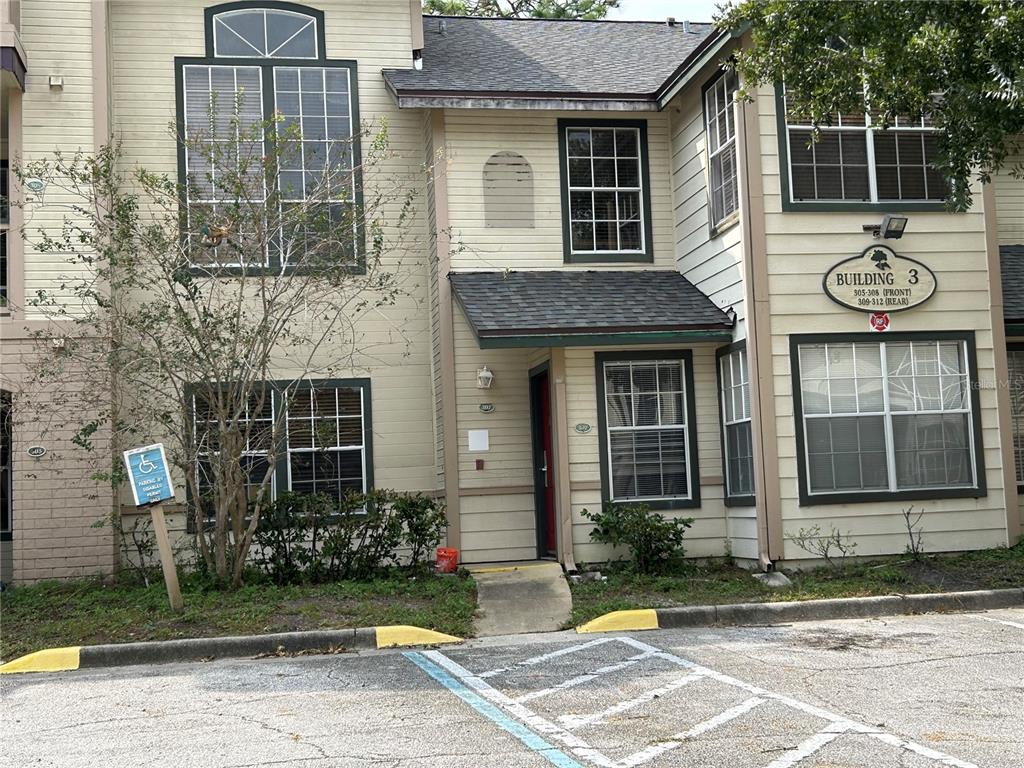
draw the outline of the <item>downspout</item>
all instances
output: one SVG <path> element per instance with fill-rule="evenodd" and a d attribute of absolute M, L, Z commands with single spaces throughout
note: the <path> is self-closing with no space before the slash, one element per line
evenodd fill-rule
<path fill-rule="evenodd" d="M 753 101 L 739 104 L 740 118 L 737 122 L 739 133 L 737 145 L 739 152 L 741 218 L 743 229 L 743 283 L 746 308 L 746 327 L 756 502 L 758 557 L 760 568 L 766 572 L 774 569 L 774 562 L 782 557 L 783 547 L 777 434 L 771 350 L 770 308 L 767 290 L 766 235 L 756 94 Z"/>
<path fill-rule="evenodd" d="M 556 512 L 558 516 L 559 530 L 558 540 L 559 558 L 566 572 L 573 572 L 577 570 L 574 559 L 572 528 L 571 492 L 569 472 L 570 468 L 568 445 L 568 425 L 565 347 L 553 347 L 551 351 L 551 371 L 550 382 L 554 403 L 552 425 L 555 439 L 554 452 L 555 456 Z"/>

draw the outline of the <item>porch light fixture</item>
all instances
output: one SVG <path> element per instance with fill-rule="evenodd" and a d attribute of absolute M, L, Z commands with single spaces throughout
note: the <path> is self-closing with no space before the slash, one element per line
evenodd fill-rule
<path fill-rule="evenodd" d="M 477 371 L 477 387 L 481 389 L 490 389 L 494 380 L 494 374 L 490 371 L 486 365 L 485 365 Z"/>
<path fill-rule="evenodd" d="M 901 239 L 908 223 L 908 217 L 896 214 L 884 214 L 881 224 L 867 224 L 863 225 L 863 232 L 871 232 L 876 239 Z"/>

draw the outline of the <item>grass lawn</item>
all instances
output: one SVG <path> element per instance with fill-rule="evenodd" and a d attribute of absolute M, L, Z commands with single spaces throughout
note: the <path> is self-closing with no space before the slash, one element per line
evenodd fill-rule
<path fill-rule="evenodd" d="M 0 656 L 6 661 L 42 648 L 180 638 L 256 634 L 298 630 L 347 628 L 395 624 L 410 624 L 464 637 L 472 634 L 476 603 L 475 584 L 471 578 L 428 576 L 413 580 L 399 575 L 371 582 L 342 582 L 284 587 L 260 583 L 229 592 L 206 589 L 200 580 L 190 576 L 182 582 L 185 610 L 177 616 L 170 611 L 162 580 L 148 587 L 124 584 L 105 586 L 95 579 L 72 582 L 48 582 L 13 588 L 0 594 Z"/>
<path fill-rule="evenodd" d="M 613 563 L 602 571 L 607 577 L 607 582 L 588 582 L 571 586 L 573 601 L 572 626 L 578 625 L 610 611 L 643 608 L 775 601 L 1005 588 L 1024 586 L 1024 542 L 1010 549 L 985 550 L 954 556 L 925 556 L 918 563 L 909 558 L 883 562 L 851 564 L 841 569 L 820 568 L 815 570 L 786 572 L 794 584 L 788 589 L 772 589 L 764 586 L 743 569 L 721 563 L 687 565 L 678 573 L 661 576 L 639 576 Z"/>

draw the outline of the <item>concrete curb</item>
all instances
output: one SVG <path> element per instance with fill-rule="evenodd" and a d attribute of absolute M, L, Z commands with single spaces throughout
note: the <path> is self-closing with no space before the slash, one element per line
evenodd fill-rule
<path fill-rule="evenodd" d="M 783 602 L 679 607 L 611 612 L 578 627 L 576 631 L 581 634 L 602 632 L 697 627 L 716 625 L 757 625 L 819 620 L 872 617 L 933 612 L 979 611 L 1012 607 L 1024 607 L 1024 588 L 944 593 L 899 595 Z"/>
<path fill-rule="evenodd" d="M 0 666 L 0 674 L 31 672 L 50 672 L 92 668 L 199 661 L 221 658 L 245 658 L 282 653 L 327 652 L 454 643 L 462 642 L 461 638 L 413 626 L 394 625 L 352 629 L 294 632 L 260 635 L 201 638 L 46 649 L 13 660 Z"/>

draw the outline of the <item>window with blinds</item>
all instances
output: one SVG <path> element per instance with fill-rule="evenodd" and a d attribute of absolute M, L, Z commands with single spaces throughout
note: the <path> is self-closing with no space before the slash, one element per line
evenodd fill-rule
<path fill-rule="evenodd" d="M 566 260 L 572 262 L 601 261 L 648 261 L 650 256 L 650 208 L 648 183 L 646 122 L 640 121 L 599 121 L 559 120 L 563 194 L 563 211 Z"/>
<path fill-rule="evenodd" d="M 750 397 L 746 349 L 736 349 L 718 357 L 723 437 L 726 490 L 727 498 L 753 497 L 754 492 L 752 430 L 751 426 Z"/>
<path fill-rule="evenodd" d="M 710 207 L 710 223 L 714 229 L 738 212 L 738 186 L 735 112 L 734 107 L 734 95 L 737 88 L 735 73 L 726 71 L 721 74 L 704 89 L 705 132 L 707 145 Z"/>
<path fill-rule="evenodd" d="M 1008 350 L 1008 369 L 1009 379 L 1008 386 L 1010 397 L 1016 481 L 1019 486 L 1024 486 L 1024 347 L 1013 347 Z"/>
<path fill-rule="evenodd" d="M 264 7 L 242 8 L 207 14 L 207 57 L 175 59 L 179 94 L 180 163 L 185 176 L 185 223 L 190 255 L 195 267 L 288 269 L 325 263 L 358 266 L 361 233 L 357 218 L 360 191 L 358 165 L 358 111 L 354 61 L 329 61 L 324 57 L 323 14 Z M 211 244 L 209 232 L 225 229 L 231 234 Z M 252 212 L 263 210 L 263 220 Z"/>
<path fill-rule="evenodd" d="M 938 155 L 938 131 L 928 117 L 896 117 L 894 125 L 883 128 L 876 116 L 866 112 L 836 115 L 829 125 L 820 126 L 818 140 L 814 141 L 814 129 L 810 122 L 795 113 L 790 99 L 786 95 L 782 101 L 785 112 L 785 141 L 789 163 L 790 202 L 827 201 L 870 202 L 942 202 L 948 193 L 948 184 L 944 176 L 932 166 Z"/>
<path fill-rule="evenodd" d="M 338 502 L 349 491 L 366 491 L 372 487 L 372 452 L 370 436 L 370 385 L 368 379 L 302 382 L 267 382 L 266 390 L 252 394 L 243 414 L 235 420 L 237 438 L 241 441 L 242 471 L 246 479 L 247 497 L 252 503 L 270 471 L 269 494 L 272 499 L 282 490 L 303 494 L 323 494 Z M 218 419 L 225 418 L 198 394 L 191 397 L 193 429 L 196 443 L 196 485 L 205 517 L 212 517 L 214 500 L 211 496 L 213 472 L 226 470 L 216 465 L 220 454 Z"/>
<path fill-rule="evenodd" d="M 811 496 L 853 492 L 907 492 L 978 488 L 979 476 L 971 386 L 968 339 L 930 340 L 923 338 L 911 340 L 806 343 L 796 346 L 802 436 L 805 491 Z"/>
<path fill-rule="evenodd" d="M 614 501 L 638 501 L 688 499 L 692 497 L 689 449 L 688 398 L 692 396 L 687 387 L 686 362 L 681 359 L 605 361 L 603 367 L 606 454 L 609 498 Z"/>

